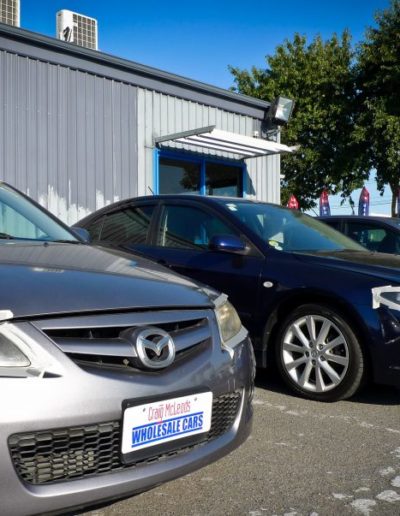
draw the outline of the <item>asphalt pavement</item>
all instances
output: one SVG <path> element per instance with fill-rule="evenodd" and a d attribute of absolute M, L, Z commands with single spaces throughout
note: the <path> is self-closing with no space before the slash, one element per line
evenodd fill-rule
<path fill-rule="evenodd" d="M 223 459 L 196 472 L 137 496 L 86 512 L 87 516 L 157 515 L 196 516 L 216 515 L 285 516 L 324 516 L 337 515 L 400 516 L 400 391 L 382 386 L 369 386 L 351 400 L 328 404 L 309 401 L 290 395 L 278 379 L 264 379 L 258 374 L 254 404 L 255 414 L 252 435 L 245 444 Z"/>

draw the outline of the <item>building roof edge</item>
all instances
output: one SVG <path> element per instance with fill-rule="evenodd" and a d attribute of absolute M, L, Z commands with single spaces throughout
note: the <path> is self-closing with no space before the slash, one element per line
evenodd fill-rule
<path fill-rule="evenodd" d="M 152 80 L 157 80 L 170 85 L 191 90 L 198 93 L 215 96 L 224 100 L 247 106 L 253 110 L 257 110 L 267 111 L 271 103 L 269 102 L 238 93 L 159 69 L 105 53 L 82 47 L 24 29 L 19 28 L 0 23 L 0 38 L 2 37 L 49 50 L 72 57 L 79 59 L 83 59 L 113 68 L 132 73 Z"/>

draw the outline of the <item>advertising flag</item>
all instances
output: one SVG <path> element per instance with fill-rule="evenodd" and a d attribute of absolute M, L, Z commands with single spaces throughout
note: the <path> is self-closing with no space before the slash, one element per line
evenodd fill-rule
<path fill-rule="evenodd" d="M 330 207 L 329 203 L 328 192 L 324 189 L 320 197 L 319 204 L 319 208 L 320 216 L 328 216 L 331 214 L 330 211 Z"/>
<path fill-rule="evenodd" d="M 292 194 L 289 199 L 287 206 L 288 208 L 295 209 L 299 209 L 299 203 L 295 196 Z"/>
<path fill-rule="evenodd" d="M 364 186 L 360 194 L 358 211 L 358 215 L 361 216 L 367 216 L 369 215 L 369 211 L 370 195 L 368 191 Z"/>

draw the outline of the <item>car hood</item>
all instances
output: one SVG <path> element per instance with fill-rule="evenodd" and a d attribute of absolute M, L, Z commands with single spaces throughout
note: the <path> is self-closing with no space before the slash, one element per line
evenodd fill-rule
<path fill-rule="evenodd" d="M 400 284 L 400 256 L 380 253 L 374 253 L 366 251 L 360 251 L 344 250 L 342 251 L 295 253 L 299 260 L 332 269 L 350 271 L 378 278 L 392 284 Z"/>
<path fill-rule="evenodd" d="M 200 307 L 212 306 L 212 300 L 217 294 L 152 262 L 138 256 L 129 255 L 119 251 L 107 251 L 102 248 L 79 244 L 45 243 L 9 243 L 0 245 L 0 310 L 11 310 L 15 317 L 27 317 L 58 314 L 113 310 L 165 308 Z"/>

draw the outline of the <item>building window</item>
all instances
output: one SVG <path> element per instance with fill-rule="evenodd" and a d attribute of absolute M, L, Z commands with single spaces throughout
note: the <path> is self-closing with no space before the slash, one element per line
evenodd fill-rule
<path fill-rule="evenodd" d="M 158 193 L 163 194 L 190 193 L 197 193 L 203 195 L 213 195 L 224 196 L 243 197 L 244 193 L 243 186 L 244 166 L 241 162 L 235 163 L 194 156 L 189 156 L 186 154 L 160 152 L 159 156 L 158 179 Z"/>
<path fill-rule="evenodd" d="M 201 182 L 200 178 L 201 174 L 201 163 L 160 157 L 159 172 L 159 193 L 165 194 L 180 193 L 200 193 Z"/>
<path fill-rule="evenodd" d="M 243 171 L 242 167 L 228 165 L 221 163 L 206 163 L 206 194 L 209 195 L 243 197 Z"/>

